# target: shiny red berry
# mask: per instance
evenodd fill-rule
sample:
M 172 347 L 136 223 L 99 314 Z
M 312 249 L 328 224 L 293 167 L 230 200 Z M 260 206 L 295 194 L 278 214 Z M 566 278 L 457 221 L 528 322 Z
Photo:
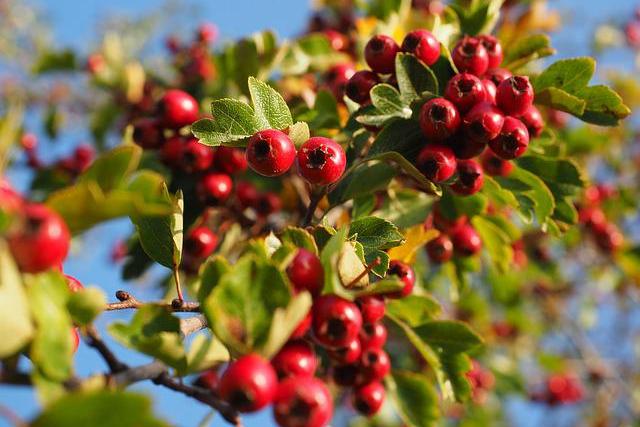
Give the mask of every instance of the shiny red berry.
M 463 117 L 463 126 L 467 137 L 475 142 L 485 144 L 498 136 L 503 126 L 505 119 L 501 111 L 493 105 L 487 102 L 483 102 L 476 105 Z
M 394 298 L 401 298 L 406 296 L 410 294 L 414 288 L 415 282 L 415 275 L 413 269 L 407 264 L 401 261 L 397 260 L 392 260 L 389 265 L 387 273 L 389 275 L 397 276 L 403 284 L 403 288 L 399 291 L 388 295 L 389 297 Z
M 323 35 L 327 38 L 332 49 L 338 52 L 347 52 L 349 45 L 349 40 L 346 36 L 339 32 L 331 29 L 327 29 L 323 31 Z
M 424 63 L 429 66 L 433 65 L 439 58 L 441 49 L 440 44 L 434 35 L 429 30 L 419 29 L 408 33 L 405 37 L 402 43 L 402 51 L 413 54 Z
M 380 74 L 390 74 L 394 72 L 395 68 L 395 58 L 400 48 L 396 42 L 391 37 L 384 35 L 374 35 L 368 42 L 365 47 L 364 53 L 366 62 L 373 71 Z
M 452 52 L 452 58 L 455 65 L 459 72 L 470 73 L 480 77 L 486 72 L 489 67 L 489 57 L 486 49 L 479 38 L 466 36 L 457 43 Z
M 266 406 L 272 402 L 276 394 L 277 382 L 277 377 L 275 371 L 269 362 L 256 354 L 250 354 L 241 357 L 230 364 L 223 374 L 220 380 L 219 390 L 219 394 L 221 398 L 229 403 L 232 407 L 241 412 L 254 412 Z
M 189 94 L 181 90 L 176 89 L 172 89 L 165 92 L 160 102 L 160 106 L 164 124 L 168 127 L 176 129 L 189 125 L 199 119 L 199 108 L 196 100 Z
M 294 341 L 290 341 L 284 345 L 282 349 L 274 356 L 271 362 L 277 374 L 280 379 L 296 376 L 305 376 L 312 377 L 316 370 L 318 363 L 315 353 L 312 347 L 306 342 L 299 339 Z
M 270 177 L 282 175 L 288 171 L 295 160 L 296 154 L 295 146 L 287 134 L 278 130 L 271 129 L 260 131 L 254 134 L 249 140 L 246 150 L 246 154 L 248 165 L 256 172 L 261 175 Z
M 295 290 L 299 292 L 307 290 L 314 296 L 319 295 L 324 285 L 324 272 L 323 267 L 317 255 L 303 248 L 299 248 L 296 255 L 287 268 L 287 274 Z
M 480 79 L 474 75 L 469 73 L 462 73 L 456 75 L 449 80 L 445 89 L 445 98 L 452 102 L 458 109 L 461 114 L 464 114 L 477 104 L 486 100 L 486 95 L 485 88 Z
M 486 150 L 481 160 L 482 167 L 485 172 L 491 176 L 496 176 L 505 177 L 509 175 L 513 169 L 513 164 L 507 160 L 502 159 L 495 154 L 492 150 Z
M 486 50 L 488 55 L 488 66 L 490 69 L 499 67 L 502 62 L 504 56 L 502 47 L 499 41 L 496 37 L 489 35 L 481 35 L 479 37 L 480 41 Z
M 333 413 L 333 403 L 331 395 L 324 382 L 316 378 L 310 377 L 292 377 L 279 384 L 273 407 L 274 418 L 280 427 L 325 427 L 331 420 Z
M 59 215 L 44 205 L 38 204 L 31 204 L 24 207 L 22 212 L 24 221 L 18 230 L 7 237 L 10 250 L 21 271 L 27 273 L 38 273 L 62 264 L 68 253 L 71 238 L 68 227 Z
M 337 64 L 330 68 L 326 74 L 324 79 L 329 89 L 337 100 L 342 101 L 345 94 L 345 91 L 347 84 L 356 71 L 352 64 Z
M 362 317 L 364 323 L 373 323 L 377 322 L 383 318 L 385 313 L 385 308 L 386 304 L 383 297 L 379 295 L 367 295 L 369 296 L 364 296 L 357 299 L 356 303 L 360 309 Z
M 247 169 L 247 161 L 243 151 L 237 148 L 220 146 L 216 149 L 214 157 L 214 165 L 215 169 L 228 175 L 232 175 L 243 172 Z
M 523 123 L 526 127 L 529 133 L 529 137 L 539 137 L 544 127 L 544 120 L 539 110 L 532 104 L 525 112 L 525 113 L 518 117 Z
M 330 348 L 337 348 L 344 347 L 357 337 L 359 331 L 362 325 L 362 319 L 361 314 L 358 308 L 354 303 L 334 295 L 326 295 L 317 298 L 314 302 L 312 308 L 313 313 L 312 326 L 315 338 L 321 344 Z
M 445 181 L 455 174 L 456 164 L 456 160 L 453 151 L 447 146 L 435 144 L 429 144 L 421 150 L 417 159 L 417 167 L 427 179 L 437 183 Z
M 80 291 L 84 289 L 84 287 L 80 281 L 73 277 L 69 275 L 65 275 L 66 282 L 68 287 L 71 292 L 76 292 Z
M 430 260 L 434 263 L 444 263 L 450 260 L 453 255 L 453 244 L 449 236 L 445 234 L 441 234 L 436 238 L 431 240 L 427 243 L 426 248 Z
M 313 185 L 328 185 L 337 181 L 343 175 L 346 165 L 346 158 L 344 150 L 338 143 L 331 139 L 322 137 L 312 137 L 305 142 L 300 148 L 297 155 L 298 170 L 300 175 L 308 182 Z
M 497 87 L 502 81 L 513 76 L 513 75 L 509 70 L 502 68 L 489 68 L 482 78 L 491 80 Z
M 495 105 L 495 99 L 497 91 L 497 87 L 491 80 L 484 78 L 481 81 L 483 86 L 485 90 L 485 101 Z
M 200 226 L 191 230 L 186 237 L 184 244 L 184 249 L 185 255 L 198 259 L 203 259 L 211 255 L 217 246 L 218 242 L 218 237 L 208 227 Z
M 518 116 L 524 114 L 532 104 L 534 99 L 534 90 L 527 76 L 513 76 L 502 81 L 497 87 L 496 100 L 497 105 L 506 115 Z
M 357 338 L 353 338 L 346 346 L 334 349 L 329 349 L 328 354 L 332 361 L 339 364 L 349 364 L 354 363 L 359 360 L 359 358 L 362 352 L 362 348 L 360 340 Z
M 513 117 L 507 116 L 504 120 L 504 124 L 501 131 L 494 139 L 490 141 L 490 147 L 493 152 L 502 159 L 509 160 L 519 157 L 525 153 L 529 143 L 529 134 L 525 125 L 519 120 Z
M 375 323 L 364 323 L 359 335 L 360 344 L 363 349 L 374 348 L 381 348 L 386 344 L 387 338 L 388 333 L 386 328 L 380 321 Z
M 484 180 L 484 174 L 479 163 L 474 160 L 459 160 L 457 163 L 457 171 L 458 177 L 456 181 L 451 185 L 451 189 L 457 194 L 462 195 L 470 195 L 476 193 L 482 188 Z
M 453 103 L 443 98 L 434 98 L 425 103 L 420 109 L 419 123 L 424 135 L 428 138 L 429 142 L 442 142 L 455 134 L 460 126 L 461 119 L 457 109 Z
M 390 372 L 391 366 L 389 357 L 385 351 L 380 348 L 372 347 L 364 349 L 360 358 L 361 380 L 364 384 L 372 381 L 381 380 Z
M 188 173 L 204 172 L 212 165 L 214 158 L 214 152 L 212 148 L 198 142 L 197 138 L 189 138 L 184 144 L 182 148 L 182 155 L 180 165 L 183 170 Z
M 359 104 L 367 104 L 370 100 L 370 90 L 376 85 L 380 83 L 380 80 L 376 73 L 369 71 L 358 71 L 350 78 L 345 88 L 345 94 L 353 101 Z
M 482 249 L 482 242 L 476 230 L 469 224 L 462 225 L 452 232 L 451 237 L 453 244 L 455 253 L 465 257 L 477 254 Z
M 209 173 L 200 179 L 197 188 L 198 195 L 202 203 L 209 206 L 216 206 L 226 201 L 230 196 L 232 189 L 232 180 L 228 175 L 216 173 Z
M 353 407 L 361 414 L 368 417 L 376 414 L 382 406 L 384 402 L 386 394 L 384 386 L 378 381 L 375 381 L 359 387 L 354 390 L 352 400 Z

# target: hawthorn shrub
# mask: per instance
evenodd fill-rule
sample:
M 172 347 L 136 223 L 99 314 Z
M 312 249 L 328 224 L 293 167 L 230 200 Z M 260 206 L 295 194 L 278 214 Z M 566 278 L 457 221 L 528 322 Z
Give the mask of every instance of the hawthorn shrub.
M 167 69 L 143 65 L 120 33 L 108 32 L 102 47 L 82 60 L 72 51 L 39 50 L 30 65 L 33 80 L 50 76 L 89 78 L 80 107 L 95 140 L 52 164 L 39 158 L 40 143 L 24 122 L 24 106 L 45 108 L 44 123 L 49 139 L 63 131 L 64 96 L 55 91 L 45 100 L 19 90 L 6 92 L 0 151 L 4 168 L 14 147 L 34 176 L 30 190 L 22 195 L 4 178 L 0 185 L 1 383 L 33 387 L 43 407 L 33 426 L 90 425 L 95 418 L 122 425 L 111 413 L 127 407 L 126 426 L 167 425 L 153 414 L 146 398 L 124 389 L 145 380 L 184 394 L 218 412 L 227 422 L 240 426 L 242 414 L 270 408 L 276 424 L 285 427 L 320 427 L 343 420 L 362 426 L 498 425 L 505 412 L 500 402 L 518 395 L 546 408 L 592 401 L 594 425 L 625 425 L 638 417 L 637 370 L 628 375 L 597 352 L 572 306 L 603 293 L 585 283 L 607 275 L 608 291 L 623 299 L 637 297 L 640 255 L 637 239 L 618 226 L 627 214 L 637 215 L 638 151 L 625 144 L 633 132 L 621 122 L 637 102 L 637 83 L 620 75 L 611 76 L 612 87 L 593 83 L 596 60 L 586 57 L 539 61 L 556 53 L 546 33 L 556 16 L 541 9 L 541 2 L 482 0 L 452 2 L 377 0 L 366 2 L 322 2 L 303 36 L 280 42 L 270 30 L 214 48 L 218 29 L 206 23 L 189 38 L 169 36 Z M 158 264 L 166 272 L 157 301 L 138 300 L 134 283 L 111 298 L 63 272 L 70 245 L 82 245 L 82 235 L 97 224 L 128 216 L 135 232 L 112 251 L 113 262 L 122 267 L 123 279 L 134 281 Z M 74 356 L 81 339 L 105 360 L 105 371 L 79 378 L 74 369 Z M 107 332 L 121 345 L 154 359 L 135 367 L 101 338 Z M 99 331 L 94 323 L 105 311 L 134 310 L 134 314 Z M 576 347 L 551 353 L 543 345 L 555 334 L 566 334 Z M 636 47 L 632 24 L 625 29 L 630 46 Z M 616 399 L 623 409 L 603 410 Z

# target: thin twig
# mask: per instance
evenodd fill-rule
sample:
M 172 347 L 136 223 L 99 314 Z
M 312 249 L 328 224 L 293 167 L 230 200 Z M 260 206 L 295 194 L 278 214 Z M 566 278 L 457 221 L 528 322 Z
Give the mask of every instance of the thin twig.
M 111 350 L 107 347 L 106 343 L 102 340 L 94 326 L 90 326 L 86 328 L 86 341 L 88 345 L 98 351 L 107 364 L 112 373 L 120 372 L 125 370 L 129 367 L 120 361 Z
M 302 221 L 302 227 L 306 227 L 310 225 L 313 219 L 313 217 L 319 203 L 326 194 L 326 187 L 314 192 L 310 195 L 310 200 L 304 217 Z
M 366 266 L 366 267 L 361 273 L 348 283 L 345 287 L 348 289 L 352 287 L 356 284 L 363 278 L 371 272 L 376 266 L 380 265 L 381 261 L 380 257 L 376 257 L 376 259 Z
M 170 303 L 160 302 L 144 302 L 140 301 L 130 293 L 125 291 L 120 290 L 116 292 L 116 297 L 121 301 L 107 304 L 106 310 L 110 311 L 130 309 L 138 309 L 145 305 L 155 305 L 164 307 L 174 312 L 200 312 L 200 305 L 196 302 L 192 302 L 176 299 Z
M 174 266 L 173 271 L 173 275 L 175 283 L 178 301 L 182 302 L 185 300 L 184 299 L 181 288 L 180 278 L 178 266 Z
M 31 386 L 32 382 L 29 374 L 17 371 L 2 369 L 0 372 L 0 383 L 8 385 L 23 386 Z

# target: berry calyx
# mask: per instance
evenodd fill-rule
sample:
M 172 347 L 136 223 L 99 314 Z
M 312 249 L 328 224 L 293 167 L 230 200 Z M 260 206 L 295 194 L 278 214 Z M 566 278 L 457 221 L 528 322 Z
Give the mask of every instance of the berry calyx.
M 197 193 L 202 203 L 209 206 L 215 206 L 219 205 L 228 199 L 231 193 L 233 184 L 231 179 L 228 175 L 216 173 L 210 173 L 202 177 L 197 186 Z
M 505 114 L 513 116 L 519 116 L 525 113 L 532 104 L 534 97 L 534 90 L 527 76 L 513 76 L 502 81 L 497 87 L 496 100 L 497 105 Z
M 489 144 L 492 150 L 496 155 L 505 160 L 510 160 L 519 157 L 525 153 L 529 143 L 529 134 L 524 124 L 519 120 L 513 117 L 507 116 L 504 120 L 504 124 L 500 132 Z
M 451 184 L 451 188 L 456 194 L 463 195 L 470 195 L 476 193 L 482 188 L 484 180 L 483 176 L 484 176 L 481 166 L 474 160 L 459 160 L 457 163 L 457 169 L 458 177 L 455 183 Z
M 388 295 L 389 297 L 394 298 L 401 298 L 409 295 L 412 291 L 415 284 L 415 275 L 413 269 L 407 264 L 401 261 L 397 260 L 392 260 L 389 265 L 389 270 L 388 268 L 387 274 L 396 276 L 400 279 L 403 284 L 403 288 L 399 291 Z
M 277 382 L 276 374 L 270 363 L 257 354 L 249 354 L 242 357 L 231 363 L 223 374 L 220 380 L 219 390 L 219 394 L 222 399 L 226 401 L 234 408 L 240 412 L 254 412 L 266 406 L 272 402 L 276 394 Z
M 444 263 L 450 260 L 453 255 L 453 244 L 449 236 L 445 234 L 440 234 L 437 238 L 433 239 L 427 243 L 426 248 L 429 258 L 432 262 L 437 264 Z
M 300 175 L 308 182 L 313 185 L 328 185 L 337 181 L 343 175 L 346 165 L 346 158 L 344 150 L 338 143 L 331 139 L 322 137 L 312 137 L 305 142 L 300 148 L 297 155 L 298 170 Z
M 376 73 L 369 71 L 358 71 L 351 77 L 345 87 L 345 95 L 358 104 L 365 104 L 370 102 L 370 91 L 376 84 L 380 83 L 380 80 Z
M 437 183 L 445 181 L 455 174 L 456 164 L 456 160 L 453 151 L 447 146 L 435 144 L 430 144 L 423 148 L 419 154 L 417 160 L 417 167 L 427 179 Z
M 465 134 L 473 141 L 478 143 L 485 144 L 497 137 L 501 130 L 505 119 L 501 111 L 491 104 L 487 102 L 483 102 L 476 105 L 466 114 L 463 120 L 463 125 L 465 130 Z
M 189 93 L 176 89 L 172 89 L 165 92 L 160 102 L 160 108 L 165 126 L 176 129 L 189 125 L 199 119 L 199 108 L 196 100 Z
M 410 32 L 406 35 L 402 43 L 402 51 L 413 54 L 424 63 L 429 66 L 433 65 L 438 59 L 440 55 L 440 44 L 434 35 L 429 30 L 419 29 Z
M 460 126 L 461 120 L 457 109 L 453 103 L 443 98 L 434 98 L 425 103 L 421 108 L 420 112 L 419 121 L 420 126 L 424 134 L 430 141 L 439 142 L 443 141 L 455 134 Z
M 353 339 L 357 338 L 360 329 L 362 325 L 362 318 L 359 310 L 355 304 L 347 300 L 334 295 L 326 295 L 317 298 L 314 302 L 312 308 L 313 313 L 312 318 L 312 326 L 315 338 L 321 344 L 329 348 L 339 348 L 347 346 Z
M 323 267 L 317 255 L 303 248 L 300 248 L 291 263 L 287 268 L 287 275 L 295 290 L 299 292 L 307 290 L 314 296 L 318 296 L 322 290 L 324 283 L 324 272 Z
M 504 56 L 502 47 L 500 43 L 496 37 L 489 35 L 481 35 L 479 37 L 480 41 L 486 50 L 488 55 L 488 66 L 490 69 L 499 67 L 502 62 Z
M 260 131 L 254 134 L 249 140 L 246 150 L 246 156 L 249 167 L 260 175 L 271 177 L 282 175 L 288 171 L 295 160 L 296 152 L 295 146 L 287 134 L 278 130 L 270 129 Z
M 279 379 L 296 376 L 304 376 L 313 377 L 318 364 L 315 354 L 311 346 L 303 340 L 296 340 L 290 341 L 284 345 L 282 349 L 274 356 L 271 362 L 277 374 Z
M 380 74 L 389 74 L 394 72 L 395 68 L 395 58 L 400 48 L 396 42 L 391 37 L 384 35 L 375 35 L 366 44 L 364 52 L 366 62 L 373 71 Z
M 466 36 L 457 43 L 452 52 L 452 59 L 457 69 L 461 72 L 470 73 L 480 77 L 486 72 L 489 67 L 489 57 L 486 49 L 479 38 Z
M 353 393 L 352 402 L 354 408 L 361 414 L 365 416 L 371 416 L 376 414 L 382 406 L 384 402 L 386 394 L 384 387 L 380 382 L 375 381 L 357 388 Z
M 484 86 L 479 78 L 472 74 L 468 73 L 462 73 L 454 76 L 449 80 L 445 89 L 445 98 L 452 102 L 458 109 L 461 114 L 465 113 L 478 103 L 486 100 L 486 94 Z
M 333 405 L 332 398 L 326 386 L 321 380 L 311 377 L 292 377 L 284 381 L 279 385 L 273 406 L 274 418 L 280 427 L 325 427 L 331 419 L 333 414 Z
M 482 242 L 476 230 L 470 224 L 464 224 L 459 227 L 452 233 L 451 237 L 453 244 L 455 253 L 461 256 L 466 257 L 477 254 L 482 249 Z

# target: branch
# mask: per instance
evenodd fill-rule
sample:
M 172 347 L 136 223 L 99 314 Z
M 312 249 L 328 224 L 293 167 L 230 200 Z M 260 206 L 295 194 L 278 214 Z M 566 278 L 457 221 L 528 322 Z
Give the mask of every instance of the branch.
M 104 342 L 99 335 L 96 329 L 92 326 L 88 326 L 85 331 L 87 344 L 98 351 L 109 367 L 112 373 L 120 372 L 125 370 L 129 367 L 120 361 Z
M 302 227 L 306 227 L 310 225 L 312 221 L 315 212 L 319 203 L 325 195 L 327 191 L 326 187 L 321 188 L 323 189 L 317 190 L 312 192 L 310 196 L 310 200 L 304 217 L 302 221 Z
M 29 374 L 23 372 L 8 370 L 4 368 L 0 370 L 0 383 L 8 385 L 23 386 L 31 386 L 32 382 Z
M 163 302 L 144 302 L 140 301 L 134 296 L 128 292 L 122 290 L 116 291 L 116 298 L 121 302 L 116 302 L 107 304 L 106 311 L 110 311 L 130 309 L 138 309 L 145 305 L 156 305 L 165 307 L 174 312 L 200 312 L 200 305 L 196 302 L 190 302 L 178 299 L 174 299 L 170 304 Z

